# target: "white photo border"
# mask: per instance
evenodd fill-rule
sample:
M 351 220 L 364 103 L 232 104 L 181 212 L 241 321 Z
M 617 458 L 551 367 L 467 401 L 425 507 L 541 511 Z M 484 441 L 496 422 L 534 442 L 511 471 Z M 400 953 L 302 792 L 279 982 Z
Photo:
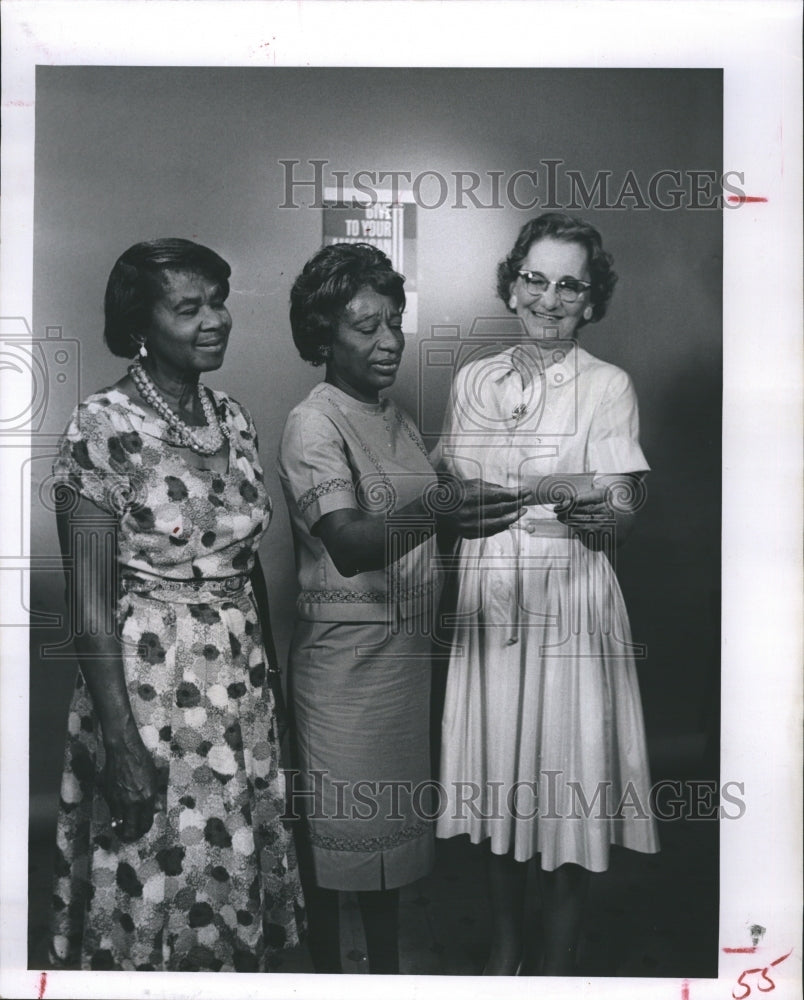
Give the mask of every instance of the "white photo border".
M 387 994 L 523 996 L 536 989 L 550 996 L 673 998 L 746 997 L 738 982 L 747 956 L 723 950 L 747 943 L 747 927 L 756 922 L 767 928 L 762 953 L 768 961 L 793 949 L 789 959 L 773 969 L 778 998 L 799 995 L 801 978 L 801 745 L 802 692 L 801 445 L 802 316 L 801 7 L 796 0 L 541 2 L 537 4 L 546 46 L 509 27 L 525 0 L 453 2 L 198 0 L 105 0 L 62 2 L 3 0 L 3 180 L 0 317 L 32 317 L 35 67 L 41 65 L 526 67 L 665 68 L 722 68 L 724 72 L 724 170 L 740 171 L 745 195 L 761 199 L 724 211 L 724 328 L 722 773 L 745 781 L 746 812 L 738 822 L 722 823 L 719 978 L 692 982 L 661 979 L 490 980 L 421 977 L 382 981 Z M 26 969 L 26 921 L 28 652 L 26 629 L 11 628 L 2 633 L 0 854 L 2 901 L 0 995 L 20 997 L 183 997 L 375 997 L 377 982 L 359 977 L 90 973 L 39 972 Z M 29 539 L 11 539 L 6 519 L 3 546 L 24 564 Z M 25 461 L 24 447 L 0 455 L 4 468 Z M 4 473 L 0 482 L 21 481 Z

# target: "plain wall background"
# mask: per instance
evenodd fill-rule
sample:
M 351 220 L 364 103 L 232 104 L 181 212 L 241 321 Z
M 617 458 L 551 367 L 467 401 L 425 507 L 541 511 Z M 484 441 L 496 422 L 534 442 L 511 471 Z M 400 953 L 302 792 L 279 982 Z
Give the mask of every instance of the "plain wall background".
M 78 398 L 119 378 L 126 366 L 102 346 L 102 298 L 109 271 L 120 252 L 138 240 L 167 235 L 186 236 L 213 247 L 232 264 L 232 336 L 224 367 L 208 379 L 248 405 L 257 423 L 275 517 L 261 549 L 281 659 L 290 637 L 296 588 L 290 531 L 274 463 L 285 415 L 323 375 L 300 361 L 290 338 L 286 304 L 292 279 L 321 241 L 322 221 L 309 189 L 296 189 L 297 209 L 283 209 L 285 175 L 279 160 L 299 159 L 298 176 L 312 177 L 311 159 L 326 159 L 328 171 L 438 171 L 450 180 L 450 197 L 440 209 L 417 209 L 419 318 L 392 394 L 415 415 L 419 409 L 419 346 L 437 326 L 457 327 L 466 336 L 477 318 L 507 315 L 494 293 L 495 264 L 508 251 L 521 224 L 538 211 L 512 208 L 455 208 L 452 171 L 539 171 L 547 158 L 581 172 L 589 186 L 598 171 L 610 170 L 615 194 L 630 169 L 643 186 L 660 169 L 722 171 L 722 75 L 712 70 L 464 70 L 46 67 L 37 73 L 34 296 L 34 336 L 53 325 L 79 344 L 80 357 L 63 387 L 51 382 L 41 432 L 59 433 Z M 581 346 L 630 372 L 640 401 L 643 447 L 651 465 L 648 503 L 630 540 L 618 553 L 618 571 L 636 639 L 648 648 L 638 667 L 650 744 L 673 745 L 713 727 L 718 697 L 721 437 L 721 214 L 718 210 L 652 209 L 584 210 L 579 213 L 599 227 L 621 277 L 606 319 L 582 331 Z M 63 578 L 52 568 L 31 574 L 32 642 L 31 665 L 31 790 L 39 815 L 50 816 L 55 803 L 74 660 L 41 658 L 40 646 L 62 639 Z M 32 463 L 32 559 L 58 553 L 53 515 L 39 495 L 53 459 L 53 443 L 35 436 Z M 446 392 L 438 389 L 427 400 L 428 415 L 442 414 Z M 434 187 L 421 193 L 434 202 Z

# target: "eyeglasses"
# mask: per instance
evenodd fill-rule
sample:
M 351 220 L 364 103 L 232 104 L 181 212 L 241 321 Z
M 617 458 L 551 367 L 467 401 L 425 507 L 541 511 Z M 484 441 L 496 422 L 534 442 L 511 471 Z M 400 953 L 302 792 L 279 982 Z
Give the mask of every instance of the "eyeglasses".
M 519 270 L 518 275 L 522 278 L 528 292 L 535 297 L 545 294 L 551 285 L 555 286 L 556 293 L 562 302 L 569 304 L 576 302 L 580 296 L 592 287 L 590 282 L 586 282 L 569 276 L 565 276 L 555 281 L 550 281 L 541 272 L 526 270 Z

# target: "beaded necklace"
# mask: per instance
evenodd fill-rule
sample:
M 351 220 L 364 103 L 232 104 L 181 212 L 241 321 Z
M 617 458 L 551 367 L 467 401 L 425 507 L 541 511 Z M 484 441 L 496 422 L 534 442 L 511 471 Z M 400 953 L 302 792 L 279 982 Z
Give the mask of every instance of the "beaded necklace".
M 162 395 L 138 360 L 128 368 L 128 372 L 141 397 L 165 420 L 180 446 L 184 446 L 198 454 L 207 456 L 215 454 L 221 447 L 228 431 L 225 425 L 218 420 L 208 393 L 198 384 L 197 389 L 198 396 L 206 421 L 206 427 L 193 427 L 189 425 L 176 414 Z

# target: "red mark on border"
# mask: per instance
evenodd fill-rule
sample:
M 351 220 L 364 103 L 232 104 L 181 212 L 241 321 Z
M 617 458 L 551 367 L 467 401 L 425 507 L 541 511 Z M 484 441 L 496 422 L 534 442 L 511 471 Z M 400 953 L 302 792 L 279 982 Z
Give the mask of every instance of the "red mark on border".
M 739 994 L 733 991 L 731 995 L 736 1000 L 746 1000 L 752 993 L 751 986 L 744 980 L 748 976 L 758 975 L 759 978 L 755 984 L 757 990 L 762 993 L 768 993 L 776 989 L 776 984 L 769 974 L 769 969 L 782 963 L 792 954 L 792 948 L 788 953 L 778 958 L 762 968 L 745 969 L 738 978 L 736 985 L 742 987 L 744 991 Z M 761 985 L 763 980 L 769 984 L 766 986 Z
M 788 958 L 792 953 L 792 948 L 788 953 L 775 960 L 770 963 L 771 966 L 775 966 L 779 964 Z
M 47 973 L 42 971 L 39 981 L 39 985 L 38 1000 L 43 1000 L 45 994 L 47 983 Z
M 723 952 L 730 954 L 752 954 L 756 952 L 756 946 L 747 946 L 745 947 L 723 947 Z
M 768 199 L 762 196 L 744 196 L 730 195 L 727 199 L 729 202 L 742 204 L 749 203 L 766 203 Z
M 682 982 L 681 993 L 681 1000 L 689 1000 L 689 983 L 686 979 Z

